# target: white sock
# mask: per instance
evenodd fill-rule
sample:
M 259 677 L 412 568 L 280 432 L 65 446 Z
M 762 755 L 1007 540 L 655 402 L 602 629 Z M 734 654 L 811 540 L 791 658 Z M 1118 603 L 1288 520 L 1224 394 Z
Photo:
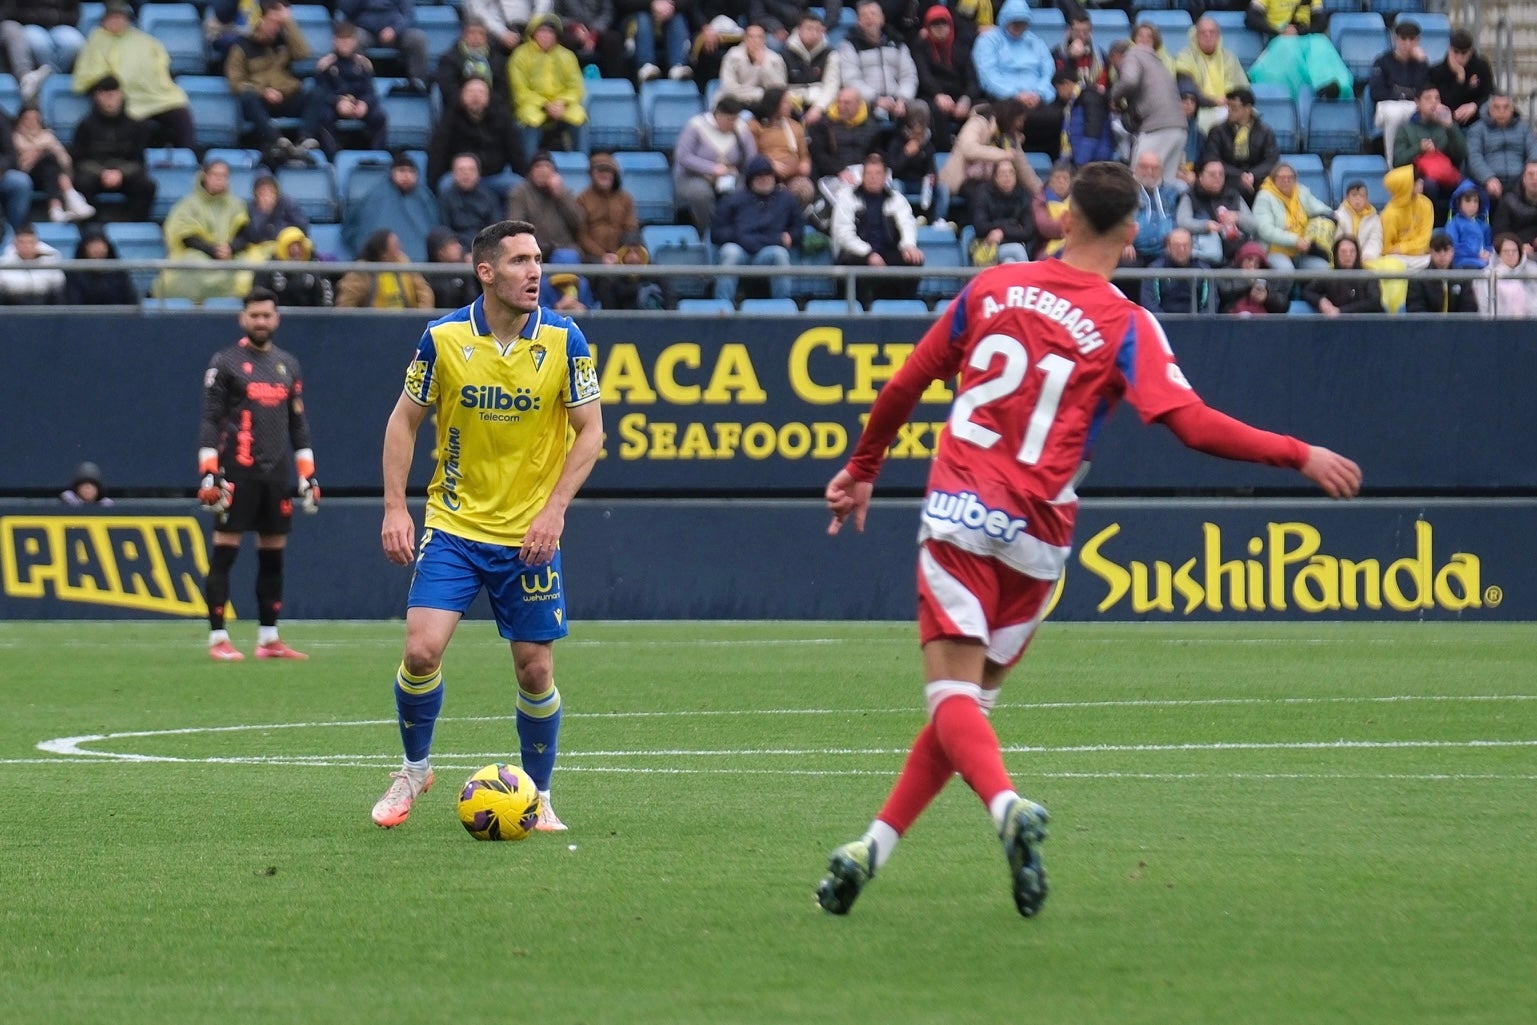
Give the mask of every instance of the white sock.
M 551 799 L 551 790 L 542 790 L 537 792 L 542 805 L 548 807 Z
M 209 645 L 210 647 L 221 642 L 227 642 L 229 639 L 228 631 L 224 629 L 211 630 L 209 636 Z
M 1012 790 L 1007 790 L 996 795 L 989 804 L 989 811 L 998 832 L 1002 834 L 1008 810 L 1014 801 L 1018 800 L 1018 793 Z
M 989 716 L 997 702 L 999 692 L 997 689 L 991 690 L 983 689 L 978 698 L 978 703 L 981 710 L 985 716 Z
M 412 761 L 408 759 L 403 761 L 403 769 L 414 778 L 419 779 L 423 779 L 430 770 L 430 758 L 424 758 L 419 761 Z
M 871 846 L 873 863 L 872 872 L 882 867 L 889 860 L 901 836 L 888 824 L 877 819 L 868 828 L 862 839 Z
M 258 643 L 264 645 L 276 642 L 279 636 L 277 627 L 261 625 L 258 631 Z

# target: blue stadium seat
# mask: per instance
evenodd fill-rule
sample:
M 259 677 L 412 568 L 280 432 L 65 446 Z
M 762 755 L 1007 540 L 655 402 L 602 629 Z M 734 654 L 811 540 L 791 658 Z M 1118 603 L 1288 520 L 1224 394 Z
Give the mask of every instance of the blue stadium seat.
M 1048 154 L 1028 150 L 1025 155 L 1028 163 L 1044 183 L 1051 173 L 1052 160 Z M 936 166 L 941 167 L 944 165 L 936 160 Z
M 652 264 L 659 266 L 703 266 L 709 263 L 708 248 L 692 225 L 653 224 L 642 226 L 642 239 L 649 252 Z M 679 296 L 683 298 L 703 298 L 711 292 L 711 282 L 707 276 L 694 277 L 681 277 L 670 279 Z
M 790 298 L 746 298 L 739 303 L 740 312 L 758 315 L 772 315 L 776 316 L 791 315 L 796 315 L 800 312 L 794 300 Z
M 623 186 L 633 197 L 638 219 L 642 225 L 668 223 L 674 218 L 674 199 L 672 173 L 664 153 L 652 151 L 619 151 L 615 156 Z
M 314 222 L 308 234 L 314 246 L 316 258 L 328 260 L 347 260 L 353 256 L 347 249 L 342 239 L 341 225 L 337 223 Z
M 73 257 L 80 238 L 77 224 L 71 223 L 55 223 L 47 221 L 38 221 L 34 226 L 39 242 L 48 245 L 60 253 L 65 259 Z
M 1319 199 L 1333 206 L 1335 202 L 1332 189 L 1322 160 L 1315 153 L 1291 153 L 1283 152 L 1280 156 L 1280 161 L 1292 165 L 1296 172 L 1299 184 L 1305 186 Z
M 278 169 L 277 178 L 281 192 L 295 201 L 303 212 L 314 222 L 329 222 L 337 220 L 338 208 L 334 182 L 333 169 L 328 167 L 285 167 Z
M 105 7 L 104 2 L 82 2 L 80 6 L 80 16 L 77 28 L 82 34 L 88 37 L 93 29 L 98 26 Z
M 814 299 L 830 298 L 838 294 L 838 284 L 833 277 L 825 275 L 806 275 L 793 278 L 791 284 L 792 293 L 799 297 Z M 816 251 L 808 252 L 804 247 L 798 251 L 792 251 L 792 265 L 807 267 L 830 267 L 833 263 L 830 246 L 824 243 Z M 815 233 L 814 229 L 807 227 L 805 238 Z
M 1032 5 L 1030 25 L 1030 31 L 1046 42 L 1049 48 L 1054 48 L 1062 42 L 1066 27 L 1065 18 L 1060 9 L 1053 7 Z M 1100 42 L 1101 47 L 1107 46 L 1107 42 Z
M 1427 8 L 1423 0 L 1371 0 L 1370 7 L 1385 17 L 1392 15 L 1401 15 L 1407 13 L 1422 12 Z
M 1109 44 L 1118 39 L 1131 37 L 1131 24 L 1125 12 L 1115 8 L 1087 8 L 1094 38 L 1102 46 L 1108 48 Z M 1058 45 L 1061 41 L 1060 36 L 1052 45 Z
M 1389 198 L 1383 177 L 1389 169 L 1386 159 L 1379 154 L 1342 154 L 1334 157 L 1329 166 L 1329 174 L 1332 192 L 1339 200 L 1343 200 L 1347 183 L 1358 178 L 1366 183 L 1370 202 L 1380 210 Z
M 241 128 L 241 117 L 236 99 L 226 91 L 221 95 L 210 93 L 189 93 L 189 107 L 197 132 L 198 141 L 209 146 L 236 146 Z
M 1360 124 L 1360 111 L 1354 102 L 1320 102 L 1313 103 L 1307 126 L 1306 145 L 1308 150 L 1321 155 L 1331 155 L 1343 153 L 1358 153 L 1362 147 L 1362 134 Z
M 108 222 L 105 226 L 105 233 L 118 251 L 120 258 L 130 260 L 165 259 L 167 254 L 162 230 L 159 225 L 148 222 Z
M 930 312 L 929 307 L 922 299 L 904 299 L 882 298 L 873 300 L 869 312 L 873 314 L 882 315 L 927 316 Z
M 176 83 L 190 96 L 196 94 L 223 95 L 230 95 L 228 81 L 221 75 L 196 74 L 177 76 Z
M 266 167 L 253 167 L 251 168 L 232 168 L 230 172 L 229 190 L 230 194 L 242 200 L 249 202 L 252 196 L 256 179 L 264 175 L 271 174 Z
M 203 300 L 202 305 L 203 310 L 238 311 L 242 309 L 244 304 L 243 299 L 237 296 L 212 296 Z
M 260 151 L 252 149 L 227 147 L 211 147 L 205 151 L 203 163 L 214 160 L 221 160 L 228 164 L 232 169 L 249 169 L 259 166 L 262 161 L 262 155 Z
M 388 138 L 391 146 L 426 149 L 433 129 L 434 119 L 429 98 L 423 95 L 390 94 L 383 97 L 381 103 L 388 120 Z
M 45 122 L 66 147 L 71 145 L 76 126 L 91 110 L 90 96 L 78 95 L 66 89 L 40 95 L 40 106 Z M 55 75 L 50 78 L 64 78 L 67 84 L 67 77 Z
M 1297 148 L 1300 138 L 1300 128 L 1297 110 L 1288 94 L 1278 98 L 1268 97 L 1261 98 L 1256 91 L 1255 110 L 1276 135 L 1277 143 L 1282 152 Z
M 1260 34 L 1246 27 L 1240 21 L 1235 27 L 1222 26 L 1222 43 L 1224 48 L 1235 56 L 1245 69 L 1260 55 L 1266 44 L 1265 38 Z M 1229 12 L 1208 12 L 1206 16 L 1214 16 L 1219 13 Z
M 1401 14 L 1395 21 L 1395 26 L 1399 23 L 1414 23 L 1419 25 L 1421 29 L 1420 45 L 1424 52 L 1427 62 L 1433 66 L 1441 62 L 1445 57 L 1448 48 L 1451 29 L 1450 20 L 1446 14 L 1417 12 Z
M 0 73 L 0 112 L 13 121 L 21 107 L 21 98 L 19 84 L 15 76 L 9 73 Z
M 336 187 L 343 209 L 366 193 L 377 182 L 387 175 L 392 158 L 390 152 L 381 150 L 340 150 L 336 155 L 334 167 Z
M 649 127 L 649 147 L 656 152 L 670 152 L 674 147 L 678 135 L 687 120 L 705 109 L 697 86 L 693 82 L 667 79 L 654 79 L 642 84 L 639 95 L 642 122 Z
M 957 236 L 952 231 L 932 226 L 920 226 L 917 233 L 917 243 L 924 256 L 926 268 L 957 268 L 967 265 Z M 924 277 L 919 280 L 917 294 L 920 300 L 929 300 L 953 297 L 963 284 L 962 279 L 955 277 Z
M 589 160 L 587 155 L 577 151 L 556 151 L 551 153 L 552 161 L 557 172 L 571 192 L 579 194 L 590 185 Z
M 592 149 L 630 150 L 639 149 L 643 146 L 638 95 L 628 79 L 596 79 L 587 81 L 585 104 L 588 114 L 588 136 Z
M 819 298 L 810 300 L 806 304 L 805 313 L 809 314 L 843 316 L 857 316 L 862 311 L 857 304 L 851 307 L 846 299 Z
M 152 34 L 162 42 L 170 58 L 170 70 L 173 76 L 184 74 L 203 74 L 208 70 L 210 58 L 208 44 L 200 24 L 196 22 L 190 23 L 172 22 L 157 26 Z M 146 10 L 157 5 L 147 5 Z
M 1343 12 L 1333 16 L 1329 21 L 1328 35 L 1347 67 L 1358 81 L 1365 80 L 1375 59 L 1390 47 L 1390 38 L 1382 16 L 1374 12 Z
M 426 5 L 418 2 L 415 7 L 416 26 L 427 36 L 429 58 L 434 61 L 456 44 L 461 33 L 460 15 L 454 6 Z
M 156 35 L 161 27 L 167 25 L 184 24 L 201 25 L 201 17 L 198 7 L 191 2 L 151 2 L 138 4 L 138 27 L 149 34 Z
M 1165 48 L 1173 55 L 1184 49 L 1187 34 L 1192 25 L 1190 12 L 1181 8 L 1167 9 L 1151 9 L 1149 5 L 1143 4 L 1136 14 L 1135 19 L 1136 24 L 1148 23 L 1157 27 L 1164 38 Z
M 197 305 L 189 299 L 180 297 L 171 297 L 161 298 L 151 297 L 143 300 L 141 305 L 146 311 L 165 312 L 189 312 L 198 309 Z
M 734 312 L 734 308 L 730 302 L 726 300 L 706 297 L 687 297 L 679 300 L 677 308 L 678 312 L 700 314 L 728 315 Z
M 196 152 L 192 149 L 172 147 L 156 147 L 146 151 L 146 166 L 152 168 L 156 167 L 169 168 L 196 168 L 199 164 Z
M 1287 315 L 1292 316 L 1312 316 L 1317 315 L 1317 311 L 1307 302 L 1299 299 L 1293 299 L 1290 303 L 1287 311 Z
M 191 167 L 173 166 L 152 166 L 147 167 L 147 172 L 157 185 L 157 191 L 151 214 L 155 219 L 164 219 L 175 202 L 191 191 L 198 170 L 195 166 Z

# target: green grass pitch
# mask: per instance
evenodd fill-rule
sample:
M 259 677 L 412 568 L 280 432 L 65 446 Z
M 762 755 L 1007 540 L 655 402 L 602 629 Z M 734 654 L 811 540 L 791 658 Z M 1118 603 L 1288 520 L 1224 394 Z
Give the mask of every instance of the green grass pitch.
M 846 919 L 823 915 L 811 898 L 831 847 L 860 833 L 884 797 L 922 715 L 917 649 L 907 624 L 580 623 L 556 651 L 566 715 L 554 795 L 571 832 L 507 845 L 472 841 L 453 814 L 458 785 L 482 763 L 516 759 L 510 658 L 488 622 L 465 623 L 448 655 L 446 707 L 436 735 L 438 784 L 400 829 L 377 830 L 367 815 L 399 759 L 390 688 L 403 630 L 398 623 L 287 623 L 284 638 L 314 656 L 307 664 L 208 663 L 197 623 L 11 623 L 0 624 L 0 987 L 6 1023 L 326 1022 L 751 1023 L 1114 1023 L 1529 1023 L 1537 1020 L 1537 624 L 1049 625 L 1013 677 L 993 717 L 1019 788 L 1052 810 L 1044 853 L 1053 893 L 1040 917 L 1026 922 L 1013 911 L 1004 859 L 978 800 L 957 779 L 919 822 Z M 253 627 L 234 631 L 249 654 Z

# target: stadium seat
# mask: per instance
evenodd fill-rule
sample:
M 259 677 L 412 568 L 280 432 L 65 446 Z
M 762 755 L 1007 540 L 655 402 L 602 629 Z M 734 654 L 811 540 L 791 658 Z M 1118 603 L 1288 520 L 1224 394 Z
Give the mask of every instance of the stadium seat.
M 693 226 L 655 224 L 642 226 L 642 239 L 649 252 L 652 264 L 659 266 L 682 266 L 699 267 L 709 264 L 708 249 Z M 681 298 L 702 298 L 710 293 L 711 283 L 707 276 L 671 278 L 673 285 Z
M 201 16 L 197 6 L 189 2 L 151 2 L 138 5 L 138 27 L 147 33 L 157 35 L 160 28 L 166 25 L 181 24 L 201 25 Z
M 623 188 L 631 194 L 635 202 L 637 218 L 643 225 L 668 223 L 674 218 L 674 199 L 672 173 L 664 153 L 652 151 L 620 151 L 615 154 L 615 161 L 619 168 Z
M 869 312 L 873 314 L 884 315 L 928 316 L 930 309 L 922 299 L 905 299 L 881 298 L 872 301 Z
M 1312 316 L 1317 315 L 1317 311 L 1306 301 L 1298 299 L 1292 299 L 1287 311 L 1287 315 L 1292 316 Z
M 1260 34 L 1244 26 L 1241 21 L 1234 27 L 1222 26 L 1222 39 L 1223 47 L 1237 58 L 1245 69 L 1261 54 L 1266 44 L 1265 38 Z M 1211 16 L 1222 12 L 1207 12 L 1207 16 Z
M 809 300 L 805 307 L 805 313 L 809 314 L 843 316 L 857 316 L 861 311 L 860 307 L 856 304 L 851 307 L 847 299 L 819 298 Z
M 39 242 L 48 245 L 60 253 L 66 259 L 73 256 L 80 239 L 78 225 L 71 223 L 55 223 L 47 221 L 38 221 L 34 226 Z
M 678 134 L 688 119 L 705 109 L 697 86 L 693 82 L 658 78 L 642 84 L 639 95 L 642 122 L 649 127 L 648 146 L 657 153 L 669 152 L 674 148 Z
M 556 171 L 560 175 L 568 189 L 576 195 L 582 192 L 590 185 L 589 159 L 586 154 L 575 151 L 555 151 L 550 154 Z
M 1131 24 L 1125 12 L 1115 8 L 1091 8 L 1088 12 L 1094 38 L 1102 46 L 1106 48 L 1117 39 L 1127 38 L 1131 37 Z M 1059 45 L 1061 41 L 1060 35 L 1052 45 Z
M 210 93 L 189 93 L 189 108 L 201 143 L 211 146 L 237 146 L 241 125 L 240 111 L 236 99 L 226 91 L 221 95 Z
M 105 2 L 82 2 L 80 6 L 80 15 L 77 27 L 81 34 L 88 37 L 93 29 L 98 26 L 105 7 Z
M 1153 9 L 1147 4 L 1142 4 L 1135 17 L 1136 24 L 1151 24 L 1157 27 L 1164 38 L 1165 48 L 1173 55 L 1183 50 L 1188 31 L 1192 25 L 1190 12 L 1182 8 L 1166 9 Z
M 295 201 L 306 216 L 315 222 L 329 222 L 337 220 L 338 208 L 334 182 L 333 169 L 328 167 L 285 167 L 278 169 L 277 178 L 281 192 Z
M 1296 108 L 1288 94 L 1280 97 L 1260 97 L 1256 90 L 1255 110 L 1275 134 L 1278 147 L 1283 151 L 1296 149 L 1300 141 L 1299 120 Z
M 967 266 L 956 234 L 948 229 L 930 226 L 920 226 L 917 233 L 917 245 L 924 255 L 926 268 L 957 268 Z M 963 279 L 951 276 L 939 277 L 924 277 L 919 280 L 917 294 L 920 301 L 953 297 L 963 284 Z
M 41 92 L 39 98 L 40 109 L 47 125 L 67 148 L 71 145 L 76 126 L 92 110 L 89 96 L 77 95 L 67 88 Z M 45 81 L 51 81 L 55 78 L 62 78 L 67 87 L 68 77 L 56 75 Z
M 14 120 L 21 107 L 21 98 L 19 84 L 15 76 L 9 73 L 0 73 L 0 112 L 9 119 Z
M 177 200 L 192 190 L 194 181 L 198 171 L 197 167 L 167 166 L 156 166 L 152 165 L 147 168 L 147 172 L 157 185 L 157 191 L 151 214 L 155 219 L 163 219 Z
M 1370 7 L 1385 17 L 1402 15 L 1408 13 L 1423 12 L 1427 8 L 1423 0 L 1371 0 Z
M 337 223 L 312 222 L 308 236 L 313 244 L 316 258 L 327 260 L 349 260 L 353 255 L 347 249 L 342 239 L 341 225 Z
M 172 22 L 157 26 L 153 33 L 164 45 L 170 58 L 170 70 L 173 76 L 184 74 L 203 74 L 208 70 L 210 59 L 208 44 L 201 25 L 196 22 L 189 24 L 178 22 Z M 158 5 L 146 5 L 146 10 Z
M 740 312 L 761 315 L 797 315 L 800 311 L 793 299 L 789 298 L 746 298 L 739 303 Z
M 184 312 L 195 311 L 198 307 L 190 299 L 179 297 L 172 297 L 162 298 L 150 297 L 142 300 L 141 305 L 146 311 L 163 312 Z
M 161 260 L 167 257 L 163 234 L 159 225 L 147 222 L 108 222 L 105 226 L 105 232 L 123 260 Z M 155 276 L 153 271 L 130 272 L 136 288 L 141 295 L 147 292 Z
M 172 147 L 157 147 L 146 151 L 146 167 L 181 168 L 196 168 L 199 164 L 196 152 L 192 149 Z
M 1315 102 L 1310 111 L 1306 137 L 1306 148 L 1319 155 L 1331 155 L 1343 153 L 1358 153 L 1362 147 L 1362 134 L 1360 124 L 1360 112 L 1354 101 L 1338 102 Z
M 1342 154 L 1334 157 L 1329 166 L 1329 176 L 1333 195 L 1343 201 L 1346 183 L 1358 179 L 1363 180 L 1367 186 L 1370 202 L 1380 210 L 1389 198 L 1383 177 L 1389 169 L 1386 159 L 1378 154 Z
M 388 139 L 390 144 L 397 147 L 426 149 L 433 130 L 434 118 L 429 97 L 422 95 L 392 94 L 383 97 L 380 103 L 388 119 Z
M 221 160 L 228 164 L 232 169 L 249 169 L 259 166 L 262 162 L 262 155 L 260 151 L 246 148 L 216 147 L 210 147 L 204 154 L 204 163 L 214 160 Z
M 641 149 L 643 145 L 638 94 L 628 79 L 596 79 L 587 81 L 585 104 L 588 114 L 588 137 L 592 149 L 629 150 Z
M 242 200 L 249 202 L 253 194 L 256 179 L 271 172 L 265 167 L 259 166 L 250 168 L 231 168 L 230 174 L 229 189 L 230 194 Z
M 1055 7 L 1045 7 L 1032 5 L 1030 25 L 1030 31 L 1047 43 L 1048 48 L 1054 48 L 1061 44 L 1066 28 L 1066 22 L 1061 10 Z M 1106 43 L 1102 42 L 1100 46 L 1104 47 Z
M 1034 151 L 1027 151 L 1025 155 L 1028 163 L 1044 183 L 1051 173 L 1052 160 L 1048 154 Z M 941 167 L 944 166 L 936 160 L 936 166 Z
M 728 315 L 734 312 L 734 308 L 730 302 L 722 299 L 710 298 L 683 298 L 678 301 L 677 311 L 684 313 Z
M 415 7 L 416 26 L 427 36 L 429 56 L 434 60 L 455 46 L 461 33 L 460 14 L 455 7 L 438 5 L 429 6 L 418 2 Z
M 792 293 L 797 296 L 811 299 L 830 298 L 838 294 L 838 282 L 832 276 L 822 274 L 798 276 L 792 279 L 791 286 Z M 792 251 L 792 265 L 806 267 L 831 267 L 833 263 L 830 247 L 823 239 L 823 244 L 808 252 L 804 245 L 799 251 Z M 815 234 L 815 230 L 807 227 L 805 238 Z
M 1333 192 L 1322 160 L 1315 153 L 1291 153 L 1283 152 L 1280 156 L 1280 161 L 1291 165 L 1295 169 L 1299 183 L 1307 188 L 1319 199 L 1331 205 L 1336 205 Z
M 236 296 L 213 296 L 203 300 L 201 307 L 205 310 L 228 311 L 240 311 L 244 305 L 243 298 Z
M 366 193 L 375 183 L 387 175 L 392 158 L 390 152 L 379 150 L 340 150 L 336 155 L 334 167 L 336 187 L 343 209 Z
M 1328 36 L 1356 81 L 1364 81 L 1369 75 L 1372 62 L 1390 47 L 1390 36 L 1381 15 L 1374 12 L 1343 12 L 1333 16 L 1329 21 Z
M 1414 23 L 1419 25 L 1421 29 L 1420 45 L 1429 64 L 1434 66 L 1443 60 L 1449 47 L 1451 29 L 1450 20 L 1446 14 L 1436 13 L 1415 12 L 1401 14 L 1395 21 L 1395 26 L 1399 23 Z

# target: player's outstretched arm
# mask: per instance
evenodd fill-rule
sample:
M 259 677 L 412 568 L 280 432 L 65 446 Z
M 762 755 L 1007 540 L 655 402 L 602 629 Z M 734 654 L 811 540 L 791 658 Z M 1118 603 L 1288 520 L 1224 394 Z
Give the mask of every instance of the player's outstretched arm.
M 402 393 L 389 419 L 386 429 L 383 450 L 384 517 L 381 532 L 382 547 L 389 560 L 399 565 L 408 565 L 412 560 L 415 545 L 414 524 L 406 504 L 406 485 L 413 457 L 417 431 L 427 415 L 429 408 L 417 404 Z
M 1361 470 L 1355 462 L 1328 449 L 1318 446 L 1309 446 L 1307 459 L 1300 471 L 1305 476 L 1316 484 L 1330 497 L 1340 499 L 1354 497 L 1359 491 L 1362 479 Z
M 833 516 L 827 531 L 830 536 L 837 534 L 845 522 L 852 514 L 855 530 L 862 533 L 874 483 L 855 479 L 845 468 L 839 471 L 825 489 L 826 502 Z

